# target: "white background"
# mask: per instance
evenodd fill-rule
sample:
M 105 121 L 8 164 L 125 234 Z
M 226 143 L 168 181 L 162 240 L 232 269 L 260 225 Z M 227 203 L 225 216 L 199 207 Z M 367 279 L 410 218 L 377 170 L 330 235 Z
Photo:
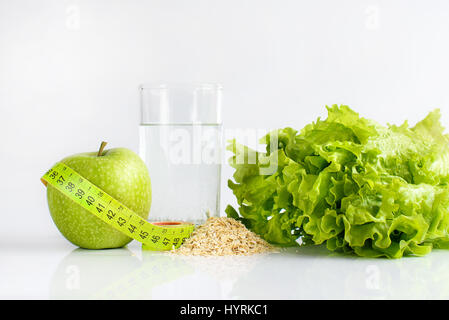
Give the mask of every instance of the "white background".
M 289 126 L 299 129 L 319 116 L 325 116 L 325 104 L 347 104 L 364 116 L 385 123 L 401 123 L 407 119 L 413 124 L 435 108 L 441 108 L 444 126 L 449 127 L 449 2 L 442 0 L 423 1 L 333 0 L 304 1 L 232 0 L 168 0 L 138 1 L 101 0 L 77 1 L 41 0 L 0 0 L 0 165 L 2 176 L 0 187 L 1 214 L 0 233 L 0 249 L 10 247 L 14 243 L 30 245 L 35 241 L 66 243 L 53 224 L 47 209 L 45 190 L 39 180 L 40 176 L 59 159 L 78 152 L 94 151 L 102 140 L 109 141 L 109 147 L 127 147 L 138 152 L 139 97 L 137 88 L 140 83 L 165 81 L 188 82 L 219 82 L 224 86 L 223 119 L 225 128 L 273 128 Z M 225 186 L 232 172 L 228 167 L 223 172 L 222 209 L 234 199 Z

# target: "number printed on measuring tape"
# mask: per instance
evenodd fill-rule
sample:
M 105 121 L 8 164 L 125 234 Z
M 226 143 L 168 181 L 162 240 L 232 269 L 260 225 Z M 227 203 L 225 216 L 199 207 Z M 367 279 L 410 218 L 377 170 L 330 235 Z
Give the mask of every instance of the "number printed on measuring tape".
M 45 185 L 55 188 L 106 223 L 130 237 L 144 244 L 144 248 L 152 250 L 168 250 L 179 247 L 184 241 L 193 231 L 195 227 L 191 224 L 184 224 L 165 226 L 152 224 L 132 211 L 117 200 L 96 186 L 69 167 L 62 163 L 57 163 L 54 167 L 47 171 L 41 179 Z

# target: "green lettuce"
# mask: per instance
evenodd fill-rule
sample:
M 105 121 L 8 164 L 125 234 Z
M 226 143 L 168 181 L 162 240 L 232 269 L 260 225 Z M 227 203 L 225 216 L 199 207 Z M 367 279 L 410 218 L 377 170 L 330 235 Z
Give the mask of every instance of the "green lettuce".
M 308 125 L 299 132 L 289 127 L 273 131 L 261 139 L 261 143 L 266 145 L 266 152 L 257 152 L 233 140 L 227 148 L 235 154 L 229 161 L 235 169 L 234 178 L 227 183 L 237 199 L 238 206 L 237 210 L 230 206 L 226 208 L 227 215 L 240 220 L 250 229 L 271 243 L 283 246 L 315 244 L 325 244 L 328 249 L 354 253 L 360 256 L 398 258 L 407 255 L 423 256 L 435 248 L 449 248 L 449 139 L 440 123 L 440 110 L 435 110 L 412 128 L 408 124 L 383 126 L 374 121 L 362 118 L 347 106 L 327 107 L 328 117 Z M 275 167 L 266 175 L 267 168 Z

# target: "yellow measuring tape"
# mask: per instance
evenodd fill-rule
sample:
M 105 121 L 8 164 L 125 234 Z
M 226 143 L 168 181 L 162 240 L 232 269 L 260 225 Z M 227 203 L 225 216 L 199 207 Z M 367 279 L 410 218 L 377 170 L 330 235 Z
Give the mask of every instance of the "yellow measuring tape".
M 173 222 L 159 222 L 150 223 L 141 217 L 83 177 L 78 173 L 66 165 L 60 162 L 45 173 L 41 180 L 46 187 L 49 184 L 55 188 L 106 223 L 130 237 L 142 243 L 143 249 L 150 250 L 168 250 L 179 247 L 190 235 L 194 229 L 194 225 L 189 223 Z

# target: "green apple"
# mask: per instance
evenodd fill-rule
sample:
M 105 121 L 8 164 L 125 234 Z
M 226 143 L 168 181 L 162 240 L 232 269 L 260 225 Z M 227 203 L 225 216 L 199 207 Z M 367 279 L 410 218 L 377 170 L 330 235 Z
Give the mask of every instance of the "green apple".
M 65 158 L 60 161 L 65 164 L 143 218 L 148 218 L 151 204 L 151 184 L 148 170 L 145 164 L 138 155 L 129 149 L 117 148 L 103 151 L 106 142 L 101 144 L 100 151 L 76 154 Z M 52 219 L 63 236 L 72 243 L 82 248 L 95 249 L 115 248 L 122 247 L 129 243 L 132 239 L 110 226 L 50 185 L 47 186 L 47 200 Z

